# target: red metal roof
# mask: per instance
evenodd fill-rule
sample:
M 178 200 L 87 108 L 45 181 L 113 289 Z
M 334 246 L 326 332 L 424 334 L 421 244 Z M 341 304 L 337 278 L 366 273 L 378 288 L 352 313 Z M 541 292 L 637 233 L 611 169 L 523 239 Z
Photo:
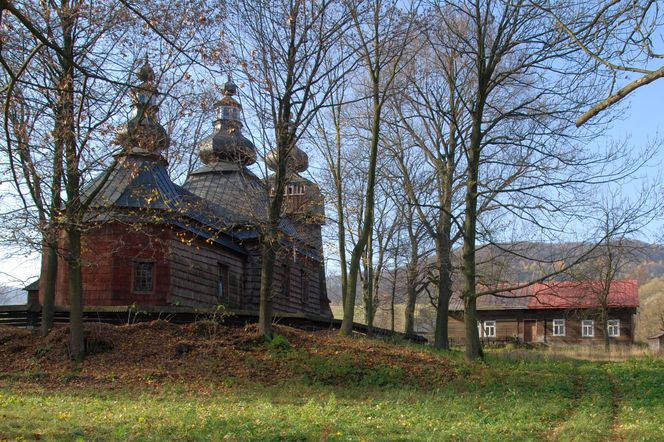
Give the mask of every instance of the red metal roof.
M 593 280 L 591 281 L 577 281 L 554 282 L 543 284 L 537 284 L 532 287 L 532 296 L 528 305 L 528 309 L 594 308 L 599 307 L 603 304 L 604 281 Z M 610 284 L 607 300 L 608 307 L 614 308 L 627 307 L 639 307 L 638 284 L 636 280 L 614 280 Z
M 596 308 L 601 306 L 601 300 L 604 282 L 597 280 L 589 280 L 587 281 L 564 281 L 539 283 L 515 290 L 506 290 L 510 285 L 514 286 L 518 284 L 502 284 L 493 287 L 497 290 L 497 295 L 487 295 L 477 298 L 477 310 L 510 310 Z M 616 280 L 611 282 L 608 297 L 608 308 L 633 308 L 639 306 L 638 284 L 636 280 Z M 463 302 L 455 292 L 450 301 L 450 311 L 463 311 Z M 488 287 L 478 287 L 478 292 L 486 291 Z

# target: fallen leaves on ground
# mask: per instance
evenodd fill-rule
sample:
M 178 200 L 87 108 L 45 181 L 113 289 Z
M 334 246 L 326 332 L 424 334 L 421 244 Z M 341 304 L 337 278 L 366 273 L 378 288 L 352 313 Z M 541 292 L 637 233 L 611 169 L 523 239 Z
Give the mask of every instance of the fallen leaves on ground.
M 320 331 L 307 331 L 276 324 L 273 329 L 288 340 L 288 349 L 271 348 L 260 335 L 254 323 L 243 327 L 219 325 L 211 321 L 200 321 L 180 326 L 163 320 L 122 326 L 100 323 L 89 323 L 85 325 L 88 355 L 83 363 L 77 364 L 68 359 L 68 327 L 58 327 L 46 338 L 39 337 L 38 332 L 0 325 L 0 386 L 9 379 L 14 385 L 18 382 L 50 388 L 81 386 L 120 388 L 151 385 L 157 387 L 169 383 L 182 383 L 193 387 L 246 381 L 270 385 L 301 378 L 311 366 L 324 361 L 320 369 L 333 371 L 336 363 L 349 365 L 353 370 L 392 369 L 402 373 L 404 382 L 425 387 L 430 387 L 448 382 L 456 374 L 455 361 L 422 348 L 401 345 L 362 336 L 341 337 L 336 330 Z

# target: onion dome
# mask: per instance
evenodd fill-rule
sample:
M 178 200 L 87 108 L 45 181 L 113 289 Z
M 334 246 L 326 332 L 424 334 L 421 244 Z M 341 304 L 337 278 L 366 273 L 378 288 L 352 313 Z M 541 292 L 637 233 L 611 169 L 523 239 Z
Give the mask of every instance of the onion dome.
M 134 152 L 139 151 L 156 154 L 160 153 L 168 147 L 170 141 L 167 132 L 160 124 L 158 120 L 159 105 L 157 100 L 159 93 L 154 72 L 146 56 L 144 63 L 136 73 L 136 77 L 141 83 L 133 87 L 130 93 L 132 102 L 131 113 L 128 121 L 118 136 L 117 141 L 128 151 Z
M 289 151 L 286 163 L 287 172 L 301 173 L 307 170 L 309 162 L 308 155 L 296 146 Z M 265 160 L 267 167 L 272 171 L 276 172 L 278 167 L 277 154 L 277 149 L 274 149 L 266 154 Z
M 217 108 L 217 118 L 214 124 L 214 132 L 212 136 L 204 140 L 200 146 L 200 157 L 205 164 L 213 164 L 219 162 L 237 163 L 246 166 L 253 164 L 256 160 L 256 149 L 252 142 L 243 136 L 241 132 L 243 125 L 241 120 L 242 116 L 242 107 L 234 97 L 237 93 L 237 87 L 230 79 L 224 86 L 223 97 L 219 102 Z

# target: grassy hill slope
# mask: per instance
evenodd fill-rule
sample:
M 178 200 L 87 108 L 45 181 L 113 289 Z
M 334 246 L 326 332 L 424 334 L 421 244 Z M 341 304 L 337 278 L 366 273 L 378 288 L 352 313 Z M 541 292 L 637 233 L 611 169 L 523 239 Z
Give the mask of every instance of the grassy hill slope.
M 664 383 L 664 360 L 649 358 L 608 364 L 569 359 L 536 352 L 490 352 L 487 363 L 465 363 L 458 353 L 441 353 L 425 348 L 360 337 L 339 337 L 335 331 L 313 333 L 277 326 L 278 337 L 267 343 L 257 335 L 255 327 L 231 328 L 204 322 L 183 326 L 157 322 L 127 326 L 94 325 L 88 328 L 92 354 L 80 366 L 66 359 L 67 329 L 59 329 L 45 340 L 30 331 L 0 327 L 0 440 L 168 440 L 295 441 L 554 440 L 657 440 L 664 425 Z

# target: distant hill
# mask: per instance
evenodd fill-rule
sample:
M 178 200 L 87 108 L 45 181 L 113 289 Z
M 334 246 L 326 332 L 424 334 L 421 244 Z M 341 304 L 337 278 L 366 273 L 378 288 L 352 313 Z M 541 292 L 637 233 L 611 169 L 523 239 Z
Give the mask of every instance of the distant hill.
M 525 242 L 502 244 L 483 248 L 478 251 L 477 263 L 479 268 L 485 267 L 489 271 L 505 280 L 524 281 L 532 280 L 561 268 L 589 251 L 590 245 L 583 243 L 547 243 Z M 637 279 L 641 285 L 656 277 L 664 277 L 664 246 L 656 244 L 650 244 L 638 241 L 630 241 L 627 245 L 630 251 L 629 261 L 619 278 Z
M 643 341 L 660 330 L 664 330 L 664 277 L 656 277 L 639 287 L 639 291 L 641 303 L 636 324 L 636 340 Z

